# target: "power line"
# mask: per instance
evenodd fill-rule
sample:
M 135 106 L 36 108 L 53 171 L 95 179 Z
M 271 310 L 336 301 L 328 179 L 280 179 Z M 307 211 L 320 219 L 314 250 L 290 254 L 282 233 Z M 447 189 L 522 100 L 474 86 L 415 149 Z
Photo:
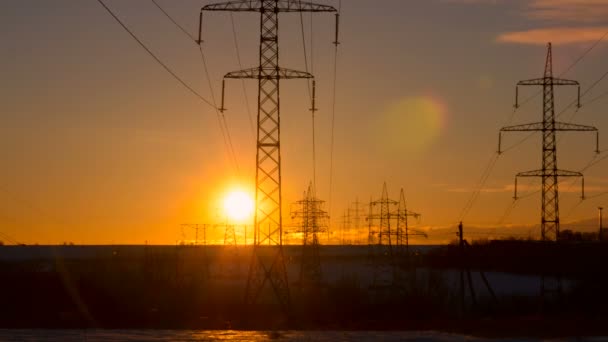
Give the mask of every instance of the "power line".
M 498 153 L 494 153 L 486 166 L 478 183 L 470 197 L 465 206 L 462 210 L 458 221 L 462 221 L 471 209 L 479 196 L 481 192 L 493 170 L 500 155 Z
M 340 44 L 339 39 L 339 23 L 336 19 L 336 30 L 335 34 L 334 51 L 333 78 L 332 103 L 330 143 L 330 161 L 329 184 L 328 210 L 330 217 L 330 222 L 332 217 L 331 213 L 332 205 L 333 183 L 333 173 L 334 151 L 335 140 L 334 136 L 335 128 L 336 104 L 337 76 L 337 63 L 339 54 L 338 45 Z M 342 1 L 338 0 L 338 10 L 336 14 L 337 19 L 341 16 Z
M 459 221 L 463 219 L 471 208 L 479 195 L 493 168 L 495 163 L 494 156 L 486 167 L 478 184 L 461 213 L 461 217 Z M 602 41 L 608 36 L 608 30 L 602 37 L 595 42 L 580 56 L 569 65 L 560 75 L 561 76 L 565 74 L 577 65 L 581 61 Z M 531 100 L 540 94 L 542 90 L 537 92 L 520 103 L 518 107 L 515 107 L 507 121 L 507 126 L 514 119 L 517 109 L 525 105 Z M 535 134 L 531 133 L 519 141 L 500 152 L 503 153 L 507 152 L 522 144 L 533 136 Z M 608 76 L 608 72 L 606 72 L 587 89 L 581 96 L 581 98 L 591 91 L 598 84 L 606 77 Z M 500 221 L 504 220 L 516 205 L 515 200 L 507 209 Z M 573 101 L 556 116 L 559 117 L 577 102 Z M 600 98 L 593 98 L 591 102 Z M 608 95 L 608 92 L 607 92 L 601 96 Z
M 221 113 L 216 104 L 217 104 L 214 93 L 211 81 L 209 72 L 207 66 L 206 59 L 201 45 L 199 45 L 199 49 L 204 70 L 208 84 L 214 106 L 220 125 L 221 127 L 223 123 L 223 131 L 225 131 L 225 142 L 227 142 L 229 153 L 236 168 L 238 174 L 240 174 L 240 170 L 238 162 L 232 141 L 230 133 L 228 128 L 226 119 L 223 113 Z
M 225 116 L 218 109 L 210 77 L 208 70 L 205 56 L 201 45 L 197 44 L 200 52 L 204 70 L 208 84 L 212 99 L 212 105 L 208 100 L 204 100 L 213 107 L 218 118 L 218 121 L 226 149 L 235 167 L 238 175 L 240 173 L 240 169 L 228 127 Z M 154 5 L 179 29 L 189 38 L 195 43 L 197 43 L 195 37 L 191 34 L 182 26 L 165 10 L 155 0 L 151 0 Z M 123 24 L 119 21 L 124 28 L 148 51 L 149 51 Z M 119 20 L 108 8 L 105 4 L 104 7 L 118 20 Z M 103 4 L 102 0 L 97 0 L 99 1 Z
M 310 80 L 307 78 L 307 88 L 309 100 L 312 104 L 311 110 L 312 114 L 311 116 L 312 134 L 312 154 L 313 188 L 316 193 L 316 147 L 315 124 L 315 114 L 316 108 L 314 108 L 313 97 Z M 309 68 L 308 57 L 305 33 L 304 22 L 304 18 L 303 11 L 299 13 L 300 20 L 301 34 L 303 50 L 303 54 L 305 67 L 305 71 L 312 73 L 313 66 L 312 47 L 313 40 L 312 35 L 312 12 L 311 15 L 311 25 L 310 29 L 311 34 L 310 61 L 310 70 Z M 297 0 L 300 7 L 302 7 L 301 0 Z
M 581 61 L 601 42 L 608 36 L 608 31 L 607 31 L 596 41 L 581 55 L 568 66 L 565 70 L 560 73 L 558 77 L 562 77 L 564 75 L 572 69 Z M 521 106 L 527 103 L 539 95 L 542 91 L 543 90 L 539 90 L 532 95 L 521 102 Z
M 216 108 L 212 103 L 201 95 L 190 86 L 184 81 L 170 68 L 153 53 L 132 31 L 128 28 L 102 0 L 97 0 L 104 8 L 131 37 L 164 69 L 183 86 L 194 95 L 198 98 L 204 103 L 214 108 Z
M 608 36 L 608 31 L 607 31 L 596 41 L 578 58 L 567 68 L 559 75 L 560 77 L 564 75 L 568 72 L 583 59 L 601 42 Z
M 196 42 L 196 38 L 190 33 L 182 26 L 159 5 L 155 0 L 151 0 L 156 7 L 176 26 L 186 35 Z
M 584 92 L 581 93 L 580 97 L 581 99 L 585 96 L 603 80 L 608 76 L 608 71 L 603 74 L 598 79 L 593 82 L 591 86 L 587 88 Z M 507 152 L 515 148 L 534 136 L 534 133 L 531 133 L 526 136 L 517 142 L 502 151 L 501 153 Z M 567 110 L 573 107 L 579 101 L 576 99 L 572 101 L 557 114 L 556 113 L 556 118 L 558 118 L 565 114 Z M 591 100 L 584 104 L 585 105 L 595 101 L 604 96 L 608 95 L 608 92 L 607 92 Z M 568 122 L 572 121 L 575 115 L 579 112 L 579 108 L 576 108 L 572 116 L 566 121 Z
M 252 134 L 254 138 L 256 137 L 255 130 L 253 122 L 253 118 L 249 102 L 245 83 L 245 79 L 241 79 L 241 83 L 245 102 L 246 110 L 247 110 L 250 129 Z M 243 70 L 239 46 L 236 31 L 236 26 L 232 12 L 229 13 L 232 26 L 233 39 L 236 53 L 239 70 Z

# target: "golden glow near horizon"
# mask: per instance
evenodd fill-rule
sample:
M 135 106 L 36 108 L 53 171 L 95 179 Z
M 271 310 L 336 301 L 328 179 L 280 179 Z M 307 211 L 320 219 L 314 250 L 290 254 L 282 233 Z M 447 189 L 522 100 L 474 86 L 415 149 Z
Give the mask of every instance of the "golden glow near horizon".
M 228 219 L 234 223 L 243 223 L 251 218 L 253 213 L 254 207 L 254 202 L 251 195 L 241 190 L 233 190 L 228 193 L 224 199 L 224 211 Z

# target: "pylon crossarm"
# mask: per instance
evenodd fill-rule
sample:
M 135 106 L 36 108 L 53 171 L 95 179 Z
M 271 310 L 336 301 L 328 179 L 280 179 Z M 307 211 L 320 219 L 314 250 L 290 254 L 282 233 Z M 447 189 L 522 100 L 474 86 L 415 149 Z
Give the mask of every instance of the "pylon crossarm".
M 210 4 L 205 6 L 201 8 L 201 12 L 204 11 L 238 11 L 253 12 L 257 12 L 261 11 L 263 3 L 264 2 L 260 1 L 238 0 L 240 1 L 232 1 Z
M 519 108 L 519 86 L 544 86 L 548 85 L 557 86 L 578 86 L 578 94 L 577 107 L 579 108 L 581 107 L 580 100 L 580 85 L 578 81 L 548 77 L 546 78 L 539 78 L 520 81 L 517 83 L 516 90 L 515 108 Z
M 549 84 L 553 84 L 555 86 L 580 86 L 578 81 L 550 77 L 548 78 L 539 78 L 519 81 L 516 86 L 540 86 L 545 85 L 545 82 Z
M 269 1 L 255 0 L 239 0 L 237 1 L 229 1 L 220 3 L 210 4 L 203 7 L 200 11 L 232 11 L 255 12 L 260 12 L 268 7 L 265 3 Z M 294 0 L 280 0 L 275 2 L 278 12 L 338 12 L 335 8 L 331 6 L 304 1 Z
M 497 153 L 500 155 L 502 152 L 502 136 L 503 132 L 513 132 L 536 131 L 543 131 L 543 123 L 539 122 L 538 123 L 534 123 L 518 125 L 504 127 L 500 129 L 499 134 L 498 145 L 498 149 Z
M 596 127 L 583 125 L 574 124 L 562 122 L 556 122 L 554 123 L 555 127 L 555 131 L 588 131 L 597 132 L 598 130 Z
M 532 171 L 521 172 L 517 174 L 516 173 L 514 184 L 514 194 L 513 198 L 514 200 L 518 200 L 519 199 L 517 195 L 518 193 L 518 178 L 521 177 L 542 177 L 544 174 L 543 170 L 534 170 Z
M 559 177 L 583 177 L 583 175 L 581 172 L 562 170 L 556 170 L 556 175 Z
M 518 178 L 521 177 L 543 177 L 544 173 L 543 170 L 535 170 L 531 171 L 521 172 L 517 174 L 516 174 L 515 178 L 514 195 L 513 199 L 517 200 L 519 199 L 517 195 L 518 191 Z
M 518 86 L 534 86 L 543 85 L 545 81 L 545 79 L 543 78 L 538 78 L 534 79 L 524 80 L 518 82 L 517 85 Z
M 538 123 L 523 124 L 504 127 L 500 129 L 500 132 L 506 132 L 525 131 L 542 131 L 543 129 L 543 123 L 541 122 L 536 122 Z
M 227 73 L 223 78 L 236 79 L 314 79 L 313 75 L 307 72 L 284 68 L 279 68 L 278 70 L 275 68 L 248 68 L 250 69 L 245 69 Z
M 580 85 L 578 81 L 572 80 L 563 79 L 557 78 L 552 78 L 553 82 L 553 85 L 558 86 L 578 86 Z
M 297 0 L 282 0 L 274 1 L 252 0 L 236 0 L 217 3 L 207 5 L 201 8 L 199 19 L 199 29 L 197 43 L 202 44 L 203 11 L 218 11 L 241 12 L 263 12 L 271 10 L 278 12 L 326 12 L 338 14 L 338 11 L 332 6 Z M 336 15 L 336 30 L 335 35 L 336 39 L 334 44 L 338 44 L 338 27 L 339 17 Z

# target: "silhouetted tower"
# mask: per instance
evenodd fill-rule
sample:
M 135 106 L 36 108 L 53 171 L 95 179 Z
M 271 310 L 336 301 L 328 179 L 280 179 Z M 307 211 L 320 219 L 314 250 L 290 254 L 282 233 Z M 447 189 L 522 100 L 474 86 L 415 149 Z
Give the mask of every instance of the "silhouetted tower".
M 203 236 L 202 245 L 205 246 L 206 244 L 206 230 L 208 225 L 206 224 L 182 224 L 181 227 L 182 227 L 182 231 L 186 228 L 194 229 L 195 233 L 195 238 L 194 245 L 198 245 L 199 239 L 199 230 L 203 229 L 202 230 L 202 238 Z
M 348 214 L 349 218 L 348 222 L 349 224 L 347 231 L 350 238 L 350 243 L 353 243 L 353 230 L 356 238 L 358 236 L 361 228 L 361 218 L 364 214 L 364 208 L 363 203 L 359 202 L 357 198 L 351 205 L 348 210 Z
M 225 225 L 224 242 L 224 246 L 231 246 L 236 247 L 237 245 L 236 233 L 235 229 L 235 225 L 227 222 Z
M 350 228 L 351 222 L 350 212 L 349 209 L 346 209 L 343 214 L 343 218 L 342 222 L 340 242 L 341 245 L 345 245 L 346 239 L 345 241 L 346 231 Z
M 185 229 L 193 229 L 195 232 L 195 236 L 194 245 L 197 246 L 199 245 L 200 230 L 202 230 L 202 241 L 200 253 L 200 257 L 202 266 L 202 274 L 205 278 L 209 278 L 210 274 L 209 263 L 210 265 L 209 258 L 207 251 L 207 232 L 208 224 L 195 224 L 189 223 L 180 225 L 183 233 Z
M 237 247 L 236 226 L 235 224 L 229 222 L 228 217 L 224 223 L 214 225 L 215 227 L 224 228 L 224 239 L 222 251 L 218 259 L 219 267 L 218 276 L 226 278 L 236 278 L 240 273 L 241 267 L 239 257 L 239 252 Z
M 498 152 L 501 153 L 502 132 L 515 132 L 538 131 L 543 133 L 542 152 L 542 169 L 518 173 L 515 178 L 515 199 L 517 199 L 517 177 L 542 177 L 541 212 L 541 236 L 542 240 L 554 241 L 558 239 L 560 230 L 558 182 L 560 177 L 583 177 L 582 173 L 557 169 L 557 150 L 556 131 L 587 131 L 596 132 L 596 152 L 599 152 L 599 140 L 596 127 L 572 124 L 556 121 L 554 102 L 554 86 L 578 86 L 577 106 L 580 107 L 580 86 L 577 81 L 562 79 L 553 77 L 552 66 L 552 52 L 551 43 L 549 43 L 547 52 L 544 77 L 535 79 L 526 80 L 518 82 L 517 86 L 543 86 L 543 117 L 541 122 L 504 127 L 500 130 Z M 516 87 L 516 109 L 518 105 L 518 87 Z M 584 199 L 584 178 L 582 184 L 582 195 Z
M 397 212 L 397 227 L 395 231 L 396 237 L 396 244 L 398 247 L 398 254 L 400 255 L 405 254 L 406 257 L 409 256 L 409 240 L 410 236 L 427 236 L 425 233 L 415 230 L 410 229 L 408 219 L 410 217 L 417 219 L 421 218 L 421 214 L 413 212 L 408 210 L 403 189 L 401 189 Z
M 290 210 L 292 219 L 299 220 L 299 227 L 297 232 L 302 233 L 302 250 L 299 279 L 299 286 L 318 285 L 322 282 L 322 274 L 319 250 L 319 234 L 326 232 L 328 228 L 327 224 L 328 214 L 323 208 L 325 201 L 318 199 L 315 195 L 314 187 L 311 183 L 304 195 L 303 199 L 294 203 L 295 209 Z
M 223 78 L 236 79 L 254 79 L 258 81 L 257 149 L 256 158 L 256 202 L 253 251 L 246 289 L 245 300 L 249 305 L 256 302 L 266 284 L 269 283 L 284 310 L 288 311 L 290 299 L 288 283 L 282 246 L 282 227 L 281 164 L 280 141 L 280 79 L 312 79 L 313 75 L 307 72 L 281 68 L 279 64 L 279 13 L 326 12 L 338 13 L 335 7 L 297 0 L 235 0 L 205 6 L 201 9 L 199 31 L 199 44 L 201 40 L 200 33 L 203 11 L 254 12 L 260 13 L 259 66 L 226 74 Z M 221 110 L 224 110 L 224 87 L 222 85 L 222 103 Z M 276 248 L 258 248 L 263 245 L 270 245 Z
M 399 202 L 389 199 L 386 183 L 383 186 L 381 198 L 370 202 L 370 212 L 367 218 L 369 225 L 369 255 L 373 271 L 373 277 L 372 288 L 377 289 L 385 289 L 390 287 L 394 287 L 397 282 L 398 271 L 397 266 L 398 265 L 394 247 L 394 242 L 396 228 L 392 221 L 396 220 L 395 210 Z

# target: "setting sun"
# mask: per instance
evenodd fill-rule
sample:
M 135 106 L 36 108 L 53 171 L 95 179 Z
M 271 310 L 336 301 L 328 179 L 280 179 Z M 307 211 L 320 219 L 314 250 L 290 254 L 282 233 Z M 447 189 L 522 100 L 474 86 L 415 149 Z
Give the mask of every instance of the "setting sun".
M 243 191 L 238 190 L 230 192 L 225 198 L 224 201 L 224 209 L 225 213 L 230 220 L 237 221 L 243 221 L 251 217 L 254 207 L 254 202 L 250 195 Z

